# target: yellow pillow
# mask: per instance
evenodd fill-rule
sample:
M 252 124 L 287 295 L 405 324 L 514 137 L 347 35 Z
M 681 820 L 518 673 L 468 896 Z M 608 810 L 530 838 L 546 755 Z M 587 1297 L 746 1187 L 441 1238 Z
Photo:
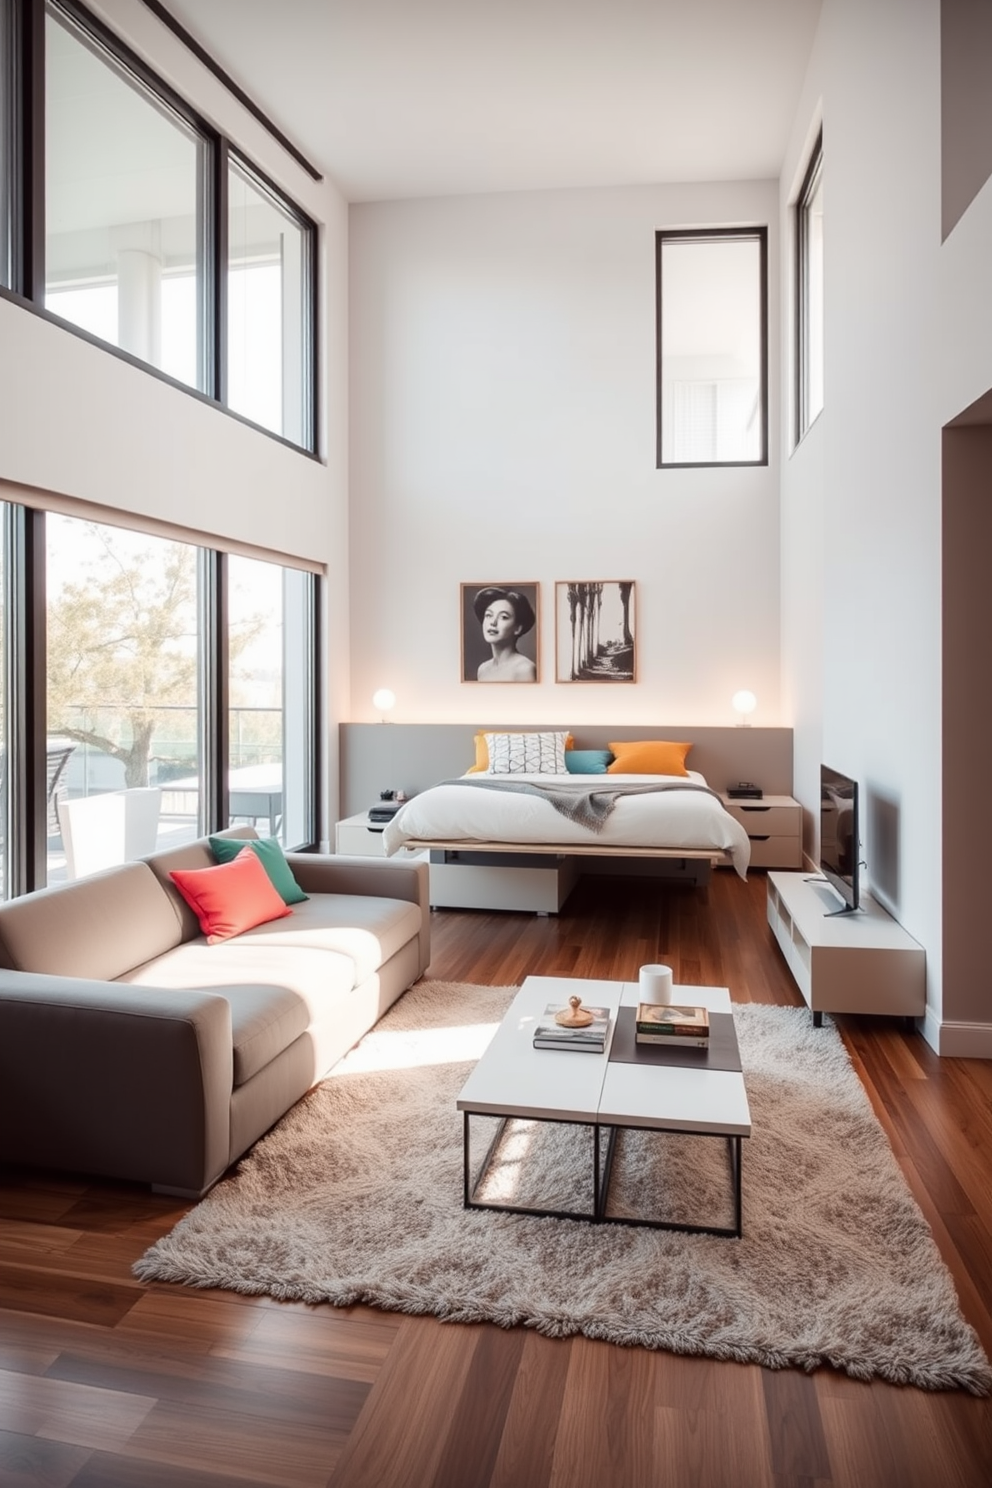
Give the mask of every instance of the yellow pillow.
M 479 732 L 474 736 L 475 748 L 475 763 L 465 773 L 485 773 L 488 768 L 488 750 L 484 732 Z
M 464 773 L 488 773 L 489 765 L 488 747 L 486 741 L 486 731 L 482 731 L 475 734 L 474 738 L 475 746 L 475 763 Z M 571 750 L 574 746 L 573 737 L 570 732 L 566 737 L 564 748 Z
M 685 776 L 689 773 L 685 767 L 685 758 L 692 746 L 691 742 L 647 741 L 610 742 L 608 746 L 615 756 L 606 773 L 639 774 L 654 774 L 678 776 Z

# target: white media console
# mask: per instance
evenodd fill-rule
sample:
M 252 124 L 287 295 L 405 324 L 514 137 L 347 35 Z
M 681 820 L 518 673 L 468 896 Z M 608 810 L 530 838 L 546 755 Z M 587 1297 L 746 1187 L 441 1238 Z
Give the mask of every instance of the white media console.
M 803 873 L 770 872 L 767 877 L 767 919 L 802 995 L 813 1012 L 815 1025 L 822 1022 L 822 1012 L 886 1014 L 911 1018 L 924 1015 L 926 1000 L 925 950 L 872 897 L 863 894 L 858 912 L 830 914 L 841 905 L 831 888 Z

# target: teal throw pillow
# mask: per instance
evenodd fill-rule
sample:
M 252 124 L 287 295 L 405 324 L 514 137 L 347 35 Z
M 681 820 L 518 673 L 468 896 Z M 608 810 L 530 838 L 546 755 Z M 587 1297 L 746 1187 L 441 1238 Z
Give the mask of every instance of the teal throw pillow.
M 564 755 L 567 773 L 588 774 L 601 774 L 607 772 L 607 768 L 612 761 L 614 757 L 610 750 L 588 749 L 590 750 L 566 750 Z
M 251 839 L 217 836 L 210 836 L 209 841 L 212 851 L 220 864 L 233 860 L 245 846 L 251 847 L 259 858 L 271 882 L 285 903 L 289 905 L 307 900 L 309 896 L 300 888 L 286 859 L 280 843 L 275 837 Z

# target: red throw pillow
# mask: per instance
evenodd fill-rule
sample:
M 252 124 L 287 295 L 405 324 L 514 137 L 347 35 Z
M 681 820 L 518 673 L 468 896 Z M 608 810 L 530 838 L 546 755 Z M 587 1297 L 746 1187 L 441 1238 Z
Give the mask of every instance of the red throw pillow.
M 170 871 L 170 877 L 186 901 L 195 912 L 209 943 L 224 940 L 258 925 L 292 913 L 274 886 L 258 856 L 249 846 L 228 863 L 203 869 Z

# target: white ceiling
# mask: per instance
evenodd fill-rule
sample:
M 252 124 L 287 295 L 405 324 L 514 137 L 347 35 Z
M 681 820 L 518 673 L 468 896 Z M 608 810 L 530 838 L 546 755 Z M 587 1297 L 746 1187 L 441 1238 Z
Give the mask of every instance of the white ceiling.
M 277 0 L 166 0 L 167 7 L 307 157 L 355 201 L 496 191 L 693 181 L 773 178 L 779 173 L 818 18 L 821 0 Z

